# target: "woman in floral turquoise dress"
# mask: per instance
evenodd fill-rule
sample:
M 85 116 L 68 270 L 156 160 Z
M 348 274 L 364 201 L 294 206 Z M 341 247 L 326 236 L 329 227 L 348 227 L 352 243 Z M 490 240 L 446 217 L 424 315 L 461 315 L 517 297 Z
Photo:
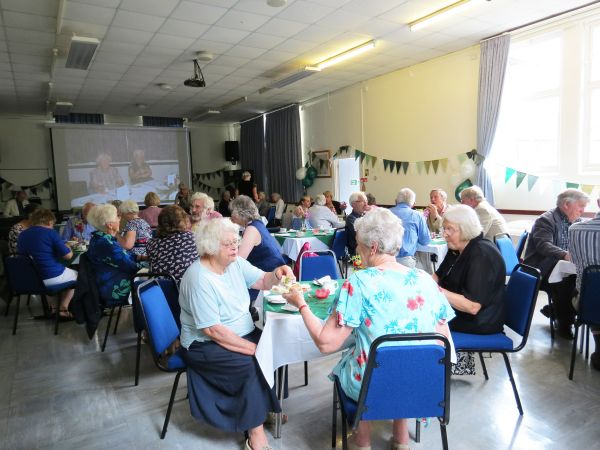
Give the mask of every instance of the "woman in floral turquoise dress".
M 343 355 L 332 371 L 337 376 L 346 395 L 357 402 L 369 354 L 371 343 L 379 336 L 389 334 L 438 332 L 448 336 L 449 332 L 447 322 L 454 317 L 454 312 L 430 275 L 418 269 L 410 269 L 397 263 L 395 258 L 402 244 L 403 228 L 400 220 L 388 210 L 380 208 L 369 212 L 355 222 L 357 251 L 367 269 L 356 272 L 343 284 L 339 298 L 328 319 L 324 324 L 313 314 L 299 291 L 284 295 L 288 301 L 298 307 L 310 335 L 321 352 L 330 353 L 339 350 L 350 335 L 354 336 L 354 343 Z M 391 450 L 408 449 L 409 436 L 406 419 L 394 420 Z M 362 421 L 350 444 L 353 449 L 370 449 L 370 423 Z
M 104 204 L 93 207 L 88 216 L 88 220 L 96 229 L 92 235 L 88 249 L 87 254 L 94 270 L 101 299 L 109 306 L 121 303 L 126 300 L 130 293 L 131 289 L 130 277 L 143 267 L 121 247 L 116 238 L 119 227 L 119 219 L 116 208 L 110 204 Z

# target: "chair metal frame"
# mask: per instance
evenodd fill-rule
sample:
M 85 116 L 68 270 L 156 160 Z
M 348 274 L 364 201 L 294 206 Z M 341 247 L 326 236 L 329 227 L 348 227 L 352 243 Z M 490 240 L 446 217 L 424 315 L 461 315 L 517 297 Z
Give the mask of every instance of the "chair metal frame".
M 519 239 L 517 243 L 515 248 L 517 256 L 519 260 L 519 262 L 522 262 L 522 254 L 525 248 L 525 246 L 529 233 L 527 230 L 524 230 Z
M 347 276 L 348 266 L 348 259 L 349 257 L 347 247 L 347 236 L 345 228 L 335 228 L 331 248 L 335 255 L 340 269 L 341 275 L 343 278 Z M 336 252 L 336 239 L 339 240 L 343 239 L 343 252 Z M 343 238 L 337 238 L 342 234 Z
M 581 289 L 578 308 L 575 323 L 575 330 L 570 359 L 569 380 L 573 380 L 573 376 L 575 364 L 575 358 L 579 327 L 584 325 L 584 332 L 581 337 L 581 353 L 583 350 L 583 346 L 584 336 L 587 335 L 587 341 L 586 360 L 589 353 L 589 326 L 600 326 L 600 306 L 597 306 L 600 299 L 600 292 L 592 290 L 589 284 L 591 283 L 590 278 L 593 277 L 600 278 L 600 265 L 593 265 L 585 268 L 582 275 L 581 282 Z M 587 334 L 585 331 L 587 325 Z
M 487 369 L 483 357 L 483 353 L 500 353 L 503 357 L 517 406 L 520 415 L 523 415 L 523 410 L 518 391 L 514 378 L 508 354 L 518 352 L 524 348 L 527 342 L 535 307 L 541 281 L 541 272 L 536 268 L 522 264 L 518 264 L 515 268 L 507 286 L 507 291 L 513 280 L 518 278 L 517 272 L 521 272 L 526 274 L 535 278 L 535 284 L 527 314 L 524 328 L 524 332 L 521 336 L 521 341 L 518 346 L 514 347 L 514 343 L 512 349 L 500 349 L 493 347 L 484 347 L 478 348 L 464 347 L 460 347 L 455 338 L 456 351 L 471 352 L 478 353 L 484 375 L 486 381 L 489 380 Z M 507 323 L 508 317 L 505 321 L 505 327 L 510 327 Z
M 373 341 L 370 348 L 368 361 L 366 366 L 359 396 L 358 403 L 350 399 L 346 400 L 357 404 L 353 420 L 351 424 L 352 429 L 356 430 L 365 412 L 371 412 L 366 404 L 371 380 L 374 371 L 380 368 L 377 358 L 377 352 L 380 345 L 385 343 L 410 341 L 431 342 L 415 346 L 402 346 L 403 348 L 410 347 L 417 351 L 420 346 L 430 347 L 432 342 L 443 342 L 444 357 L 437 362 L 444 365 L 444 397 L 439 406 L 443 408 L 444 414 L 438 418 L 440 425 L 440 431 L 444 450 L 448 449 L 446 426 L 449 422 L 450 402 L 450 379 L 451 357 L 451 346 L 448 339 L 444 335 L 437 333 L 412 333 L 410 334 L 393 334 L 380 336 Z M 337 436 L 337 409 L 341 410 L 342 430 L 342 450 L 347 450 L 347 431 L 348 419 L 341 396 L 346 396 L 343 392 L 338 378 L 334 376 L 332 423 L 332 448 L 336 448 Z M 400 419 L 408 417 L 388 417 L 388 419 Z M 398 374 L 399 382 L 402 383 L 402 374 Z M 417 437 L 419 433 L 419 425 L 417 421 Z
M 317 256 L 313 256 L 304 258 L 304 252 L 299 260 L 300 265 L 299 272 L 299 281 L 312 281 L 312 279 L 308 280 L 303 277 L 303 260 L 313 259 L 321 257 L 325 257 L 329 256 L 333 259 L 334 265 L 336 272 L 336 279 L 342 278 L 337 262 L 335 253 L 331 250 L 322 251 L 314 252 Z
M 155 277 L 140 284 L 137 288 L 137 294 L 139 301 L 140 310 L 142 314 L 150 342 L 150 347 L 155 365 L 160 370 L 169 373 L 177 372 L 176 373 L 171 392 L 168 407 L 160 436 L 161 440 L 165 438 L 169 423 L 175 397 L 175 396 L 181 375 L 186 372 L 186 366 L 173 369 L 164 366 L 160 360 L 154 349 L 154 343 L 152 329 L 148 326 L 148 322 L 141 295 L 143 295 L 144 290 L 153 285 L 157 286 L 163 294 L 164 300 L 168 307 L 168 301 L 157 279 Z

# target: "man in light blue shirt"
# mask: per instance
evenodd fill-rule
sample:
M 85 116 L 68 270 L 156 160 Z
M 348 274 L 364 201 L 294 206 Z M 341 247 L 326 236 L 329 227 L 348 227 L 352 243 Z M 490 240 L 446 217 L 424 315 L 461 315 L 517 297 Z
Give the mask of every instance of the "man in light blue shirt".
M 91 241 L 91 234 L 96 230 L 93 226 L 87 222 L 87 216 L 90 210 L 96 205 L 92 202 L 88 202 L 83 205 L 80 216 L 79 214 L 70 218 L 67 222 L 62 232 L 62 239 L 65 241 L 75 240 L 82 241 Z
M 426 245 L 430 243 L 430 236 L 426 221 L 423 215 L 412 209 L 415 203 L 416 195 L 410 188 L 402 188 L 399 192 L 396 198 L 396 206 L 389 210 L 401 219 L 404 229 L 403 245 L 396 258 L 397 262 L 413 269 L 416 265 L 415 253 L 418 245 Z

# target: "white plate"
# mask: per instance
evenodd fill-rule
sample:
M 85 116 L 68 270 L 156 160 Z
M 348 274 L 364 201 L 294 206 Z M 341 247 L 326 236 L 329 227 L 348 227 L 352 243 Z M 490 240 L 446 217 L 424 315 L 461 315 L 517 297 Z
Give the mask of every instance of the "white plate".
M 280 295 L 271 295 L 266 297 L 268 302 L 272 304 L 285 304 L 286 302 L 286 300 Z
M 290 304 L 287 304 L 287 303 L 280 308 L 283 310 L 285 310 L 291 312 L 298 312 L 299 310 L 298 308 Z
M 276 233 L 273 235 L 278 236 L 284 237 L 286 236 L 290 236 L 290 234 L 288 233 Z

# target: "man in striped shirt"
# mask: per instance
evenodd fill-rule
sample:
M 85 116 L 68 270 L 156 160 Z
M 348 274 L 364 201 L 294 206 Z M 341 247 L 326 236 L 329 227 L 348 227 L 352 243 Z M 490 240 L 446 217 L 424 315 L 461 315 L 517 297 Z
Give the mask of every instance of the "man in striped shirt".
M 598 212 L 594 218 L 588 221 L 572 225 L 569 229 L 569 251 L 572 261 L 576 266 L 577 276 L 576 288 L 580 292 L 581 277 L 585 268 L 592 265 L 600 265 L 600 212 Z M 592 366 L 597 370 L 600 370 L 600 327 L 591 327 L 595 343 L 595 351 L 591 357 Z M 597 202 L 600 209 L 600 197 Z

